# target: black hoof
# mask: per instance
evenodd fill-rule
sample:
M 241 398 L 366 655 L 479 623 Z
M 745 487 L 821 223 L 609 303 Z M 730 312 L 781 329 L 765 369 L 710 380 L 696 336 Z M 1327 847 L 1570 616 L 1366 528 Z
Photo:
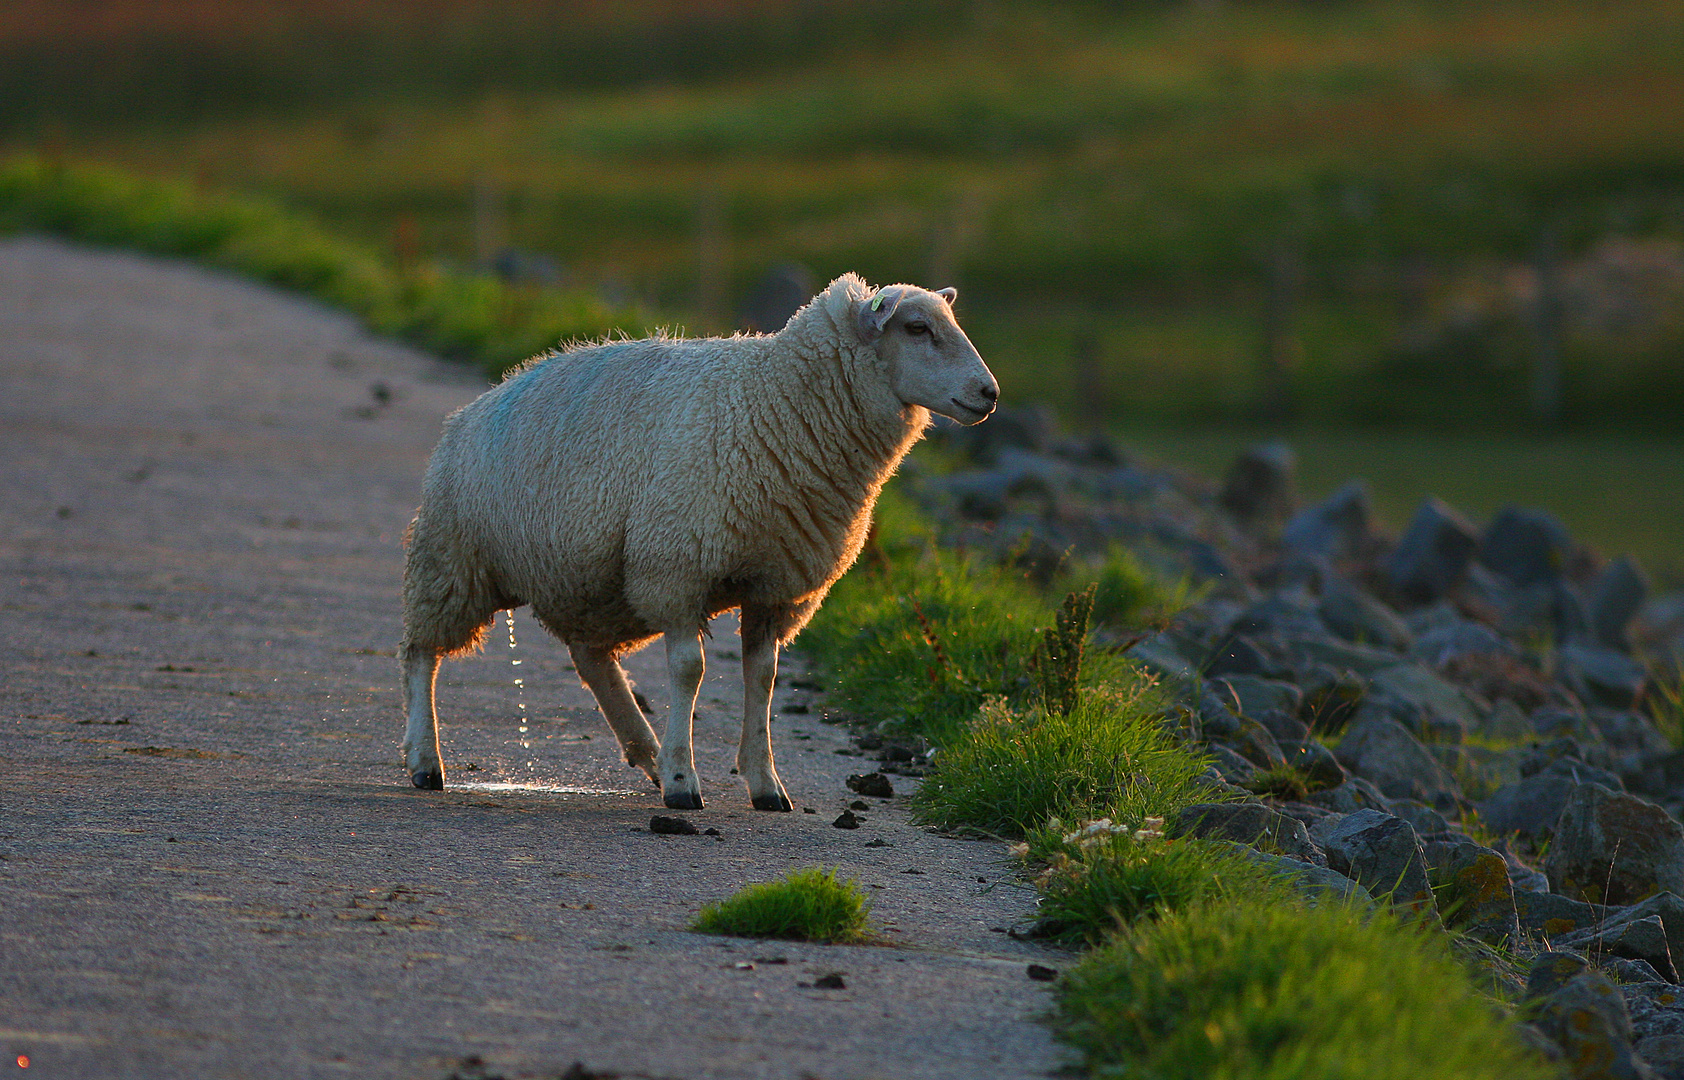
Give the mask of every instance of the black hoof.
M 693 794 L 685 792 L 675 792 L 664 796 L 663 802 L 668 809 L 689 810 L 699 810 L 704 808 L 703 800 L 699 794 Z
M 760 811 L 787 812 L 792 811 L 793 807 L 787 796 L 780 795 L 763 795 L 753 797 L 751 801 L 753 809 Z
M 444 786 L 444 777 L 441 769 L 431 769 L 412 773 L 410 779 L 416 788 L 426 790 L 442 790 Z

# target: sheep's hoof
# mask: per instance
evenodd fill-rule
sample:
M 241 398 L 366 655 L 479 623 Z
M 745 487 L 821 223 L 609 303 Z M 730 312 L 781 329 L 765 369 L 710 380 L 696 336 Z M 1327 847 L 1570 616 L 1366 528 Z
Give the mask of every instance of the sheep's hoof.
M 444 786 L 444 779 L 442 769 L 438 768 L 424 769 L 411 774 L 410 779 L 416 788 L 426 790 L 442 790 Z
M 791 803 L 787 796 L 780 794 L 754 796 L 751 801 L 754 810 L 763 811 L 790 812 L 793 808 Z
M 699 793 L 678 791 L 665 795 L 663 800 L 666 807 L 670 809 L 689 810 L 700 810 L 704 808 L 703 800 Z

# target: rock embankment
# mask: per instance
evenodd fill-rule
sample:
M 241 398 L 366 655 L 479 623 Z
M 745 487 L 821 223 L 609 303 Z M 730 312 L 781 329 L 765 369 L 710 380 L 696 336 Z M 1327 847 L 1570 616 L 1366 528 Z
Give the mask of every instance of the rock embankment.
M 1096 562 L 1119 540 L 1147 565 L 1200 584 L 1199 600 L 1142 638 L 1123 626 L 1099 629 L 1171 688 L 1185 738 L 1211 754 L 1210 784 L 1249 805 L 1196 808 L 1176 830 L 1240 842 L 1316 890 L 1341 877 L 1417 917 L 1503 948 L 1510 960 L 1490 962 L 1491 976 L 1534 1004 L 1534 1034 L 1578 1076 L 1684 1076 L 1684 957 L 1684 763 L 1676 689 L 1684 659 L 1684 590 L 1655 597 L 1641 568 L 1627 557 L 1604 559 L 1580 546 L 1552 515 L 1510 506 L 1482 524 L 1430 498 L 1395 538 L 1377 527 L 1361 480 L 1307 506 L 1296 500 L 1292 451 L 1278 443 L 1246 451 L 1219 485 L 1134 460 L 1103 439 L 1057 440 L 1044 416 L 1019 411 L 978 429 L 944 434 L 964 465 L 949 474 L 912 476 L 912 492 L 944 524 L 945 540 L 995 552 L 1049 581 L 1071 563 Z

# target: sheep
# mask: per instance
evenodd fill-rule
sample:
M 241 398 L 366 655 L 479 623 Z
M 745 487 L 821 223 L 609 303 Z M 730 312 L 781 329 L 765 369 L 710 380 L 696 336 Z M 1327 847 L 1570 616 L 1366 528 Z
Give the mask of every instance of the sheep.
M 873 290 L 854 273 L 835 279 L 775 334 L 609 341 L 541 356 L 448 418 L 423 480 L 423 499 L 406 537 L 401 655 L 406 704 L 405 765 L 416 788 L 444 787 L 433 692 L 440 659 L 477 650 L 497 612 L 527 604 L 543 627 L 567 644 L 578 674 L 597 702 L 630 764 L 645 770 L 673 809 L 702 809 L 690 723 L 705 664 L 700 640 L 711 617 L 739 607 L 745 695 L 737 764 L 755 810 L 788 811 L 792 806 L 773 763 L 768 720 L 779 651 L 802 628 L 864 545 L 876 497 L 936 412 L 968 426 L 985 420 L 998 402 L 998 384 L 952 315 L 957 290 L 895 285 Z M 664 738 L 659 740 L 640 710 L 618 659 L 664 635 L 671 697 Z

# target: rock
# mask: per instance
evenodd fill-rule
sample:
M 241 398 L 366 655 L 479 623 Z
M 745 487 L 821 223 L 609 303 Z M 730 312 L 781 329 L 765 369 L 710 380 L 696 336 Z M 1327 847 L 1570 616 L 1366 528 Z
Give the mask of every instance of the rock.
M 680 816 L 657 815 L 652 817 L 649 828 L 652 833 L 663 835 L 699 835 L 699 829 L 687 819 Z
M 1370 540 L 1371 509 L 1367 486 L 1363 481 L 1354 480 L 1341 487 L 1326 499 L 1301 511 L 1288 522 L 1283 531 L 1282 546 L 1291 555 L 1311 559 L 1349 559 L 1360 555 Z
M 878 798 L 891 798 L 894 794 L 892 783 L 888 777 L 880 771 L 866 774 L 849 774 L 845 781 L 847 788 L 861 795 Z
M 1192 680 L 1199 673 L 1195 665 L 1180 653 L 1173 638 L 1168 633 L 1158 633 L 1143 639 L 1129 648 L 1125 654 L 1150 673 L 1157 675 L 1173 683 L 1184 683 Z
M 1056 426 L 1051 411 L 1044 406 L 998 407 L 991 416 L 988 424 L 966 427 L 941 425 L 936 428 L 937 436 L 978 462 L 991 464 L 1000 449 L 1010 447 L 1038 453 L 1046 451 L 1052 442 Z
M 1647 671 L 1641 664 L 1615 649 L 1585 642 L 1568 642 L 1558 649 L 1556 675 L 1586 702 L 1598 702 L 1617 708 L 1629 708 L 1641 697 L 1647 683 Z
M 1208 748 L 1214 766 L 1220 774 L 1222 779 L 1231 784 L 1243 784 L 1253 779 L 1257 772 L 1257 767 L 1226 745 L 1212 742 Z
M 1537 840 L 1552 834 L 1569 795 L 1578 784 L 1573 778 L 1552 773 L 1532 776 L 1500 788 L 1477 807 L 1481 824 L 1491 832 L 1501 837 L 1516 833 Z
M 1166 835 L 1171 839 L 1183 836 L 1228 840 L 1314 864 L 1325 865 L 1325 857 L 1312 843 L 1303 823 L 1260 804 L 1209 803 L 1191 806 L 1179 812 L 1166 828 Z
M 1322 637 L 1326 631 L 1309 596 L 1296 589 L 1276 592 L 1251 605 L 1236 617 L 1231 627 L 1234 633 L 1259 638 L 1271 636 L 1310 637 Z
M 1517 888 L 1513 892 L 1517 915 L 1521 927 L 1529 933 L 1542 935 L 1552 938 L 1565 936 L 1598 926 L 1606 914 L 1605 908 L 1551 893 Z
M 1612 560 L 1605 566 L 1592 585 L 1588 599 L 1588 616 L 1593 639 L 1602 646 L 1623 652 L 1631 650 L 1626 629 L 1651 592 L 1647 579 L 1638 564 L 1627 555 Z
M 1243 844 L 1230 844 L 1233 851 L 1283 879 L 1302 895 L 1311 900 L 1330 899 L 1340 902 L 1356 903 L 1366 907 L 1373 904 L 1372 896 L 1357 882 L 1324 866 L 1301 860 L 1261 851 Z
M 1684 893 L 1684 828 L 1661 808 L 1637 797 L 1593 783 L 1579 785 L 1570 793 L 1563 808 L 1543 868 L 1556 892 L 1593 902 L 1631 905 L 1662 890 Z
M 1347 781 L 1347 773 L 1330 750 L 1317 741 L 1281 740 L 1278 745 L 1285 758 L 1286 764 L 1304 776 L 1312 792 L 1339 787 Z
M 1597 929 L 1561 936 L 1555 942 L 1558 946 L 1577 949 L 1593 957 L 1608 955 L 1647 962 L 1667 983 L 1676 982 L 1678 977 L 1673 962 L 1664 925 L 1659 915 L 1651 915 L 1614 921 Z
M 1307 803 L 1340 814 L 1351 814 L 1364 809 L 1373 809 L 1389 813 L 1388 803 L 1383 794 L 1368 780 L 1357 777 L 1349 777 L 1344 783 L 1336 787 L 1320 791 L 1313 791 L 1306 798 Z
M 1658 1075 L 1670 1078 L 1684 1076 L 1684 1034 L 1665 1034 L 1640 1038 L 1635 1043 L 1634 1048 L 1638 1056 L 1649 1065 Z
M 1239 675 L 1266 675 L 1274 673 L 1278 667 L 1253 640 L 1242 635 L 1229 638 L 1217 649 L 1206 667 L 1206 672 L 1212 676 Z
M 1558 580 L 1565 570 L 1572 547 L 1570 536 L 1558 520 L 1546 512 L 1509 506 L 1500 510 L 1487 527 L 1479 543 L 1478 559 L 1482 564 L 1515 584 L 1523 586 Z
M 1629 922 L 1651 918 L 1659 919 L 1665 934 L 1669 955 L 1673 957 L 1676 966 L 1677 958 L 1684 957 L 1684 899 L 1669 890 L 1656 894 L 1635 905 L 1608 917 L 1602 927 L 1603 932 L 1613 930 Z
M 1307 741 L 1310 736 L 1309 726 L 1302 721 L 1278 709 L 1261 709 L 1250 717 L 1271 733 L 1278 745 L 1288 741 L 1300 743 Z M 1282 752 L 1285 753 L 1285 748 L 1282 744 Z
M 1545 950 L 1534 957 L 1529 969 L 1525 987 L 1525 997 L 1530 1000 L 1549 996 L 1580 974 L 1592 969 L 1589 961 L 1575 954 Z
M 1244 450 L 1230 466 L 1218 497 L 1218 503 L 1242 521 L 1251 524 L 1266 524 L 1284 520 L 1292 508 L 1295 498 L 1296 455 L 1286 443 L 1277 440 L 1252 445 Z
M 1513 852 L 1509 850 L 1506 843 L 1499 841 L 1498 848 L 1504 856 L 1508 867 L 1511 882 L 1516 890 L 1525 890 L 1548 895 L 1549 885 L 1546 875 L 1521 861 Z
M 1210 680 L 1209 686 L 1221 701 L 1240 716 L 1253 717 L 1260 711 L 1268 709 L 1278 710 L 1296 716 L 1303 702 L 1303 693 L 1297 686 L 1285 681 L 1266 679 L 1253 675 L 1236 674 Z
M 858 829 L 861 822 L 851 809 L 844 809 L 840 815 L 833 822 L 833 827 L 840 829 Z
M 1334 751 L 1335 757 L 1350 772 L 1370 780 L 1387 798 L 1413 798 L 1435 806 L 1453 806 L 1461 794 L 1457 782 L 1431 754 L 1401 725 L 1390 719 L 1371 717 L 1352 722 Z
M 1389 799 L 1386 808 L 1387 812 L 1408 822 L 1419 836 L 1442 833 L 1451 830 L 1451 825 L 1444 816 L 1425 804 L 1411 799 Z
M 1369 700 L 1383 703 L 1394 717 L 1425 730 L 1427 717 L 1441 717 L 1452 721 L 1464 731 L 1477 728 L 1481 721 L 1480 712 L 1461 689 L 1420 663 L 1406 663 L 1388 667 L 1371 676 Z
M 1506 862 L 1500 853 L 1467 840 L 1430 842 L 1424 845 L 1423 853 L 1430 870 L 1429 879 L 1442 891 L 1439 898 L 1440 907 L 1448 921 L 1463 928 L 1469 935 L 1493 945 L 1520 942 L 1520 931 L 1514 894 Z
M 1417 659 L 1436 668 L 1442 668 L 1471 657 L 1500 656 L 1517 656 L 1518 652 L 1514 645 L 1489 628 L 1479 623 L 1460 621 L 1451 625 L 1438 627 L 1416 638 L 1411 652 Z
M 792 262 L 777 264 L 768 269 L 752 289 L 739 314 L 740 325 L 751 332 L 775 333 L 787 323 L 790 317 L 812 297 L 817 287 L 812 271 L 804 265 Z
M 1261 769 L 1277 768 L 1286 765 L 1285 757 L 1270 731 L 1256 721 L 1241 718 L 1238 732 L 1226 740 L 1239 754 Z
M 1056 980 L 1058 976 L 1057 969 L 1039 964 L 1031 963 L 1026 966 L 1026 975 L 1031 981 L 1051 982 Z
M 1416 602 L 1430 602 L 1442 596 L 1459 582 L 1479 545 L 1478 530 L 1455 510 L 1437 499 L 1429 498 L 1421 504 L 1397 546 L 1381 565 L 1388 583 L 1395 593 Z
M 1585 969 L 1536 1004 L 1535 1024 L 1563 1050 L 1565 1064 L 1574 1080 L 1648 1080 L 1655 1074 L 1633 1053 L 1629 1015 L 1619 991 L 1602 973 Z
M 1413 635 L 1408 626 L 1392 608 L 1343 578 L 1333 578 L 1325 585 L 1317 611 L 1321 619 L 1330 631 L 1346 641 L 1398 651 L 1408 650 L 1413 642 Z
M 1647 961 L 1600 953 L 1597 957 L 1596 966 L 1617 983 L 1624 984 L 1640 984 L 1660 982 L 1664 983 L 1658 971 Z
M 1350 815 L 1319 822 L 1311 840 L 1320 843 L 1330 868 L 1353 879 L 1378 899 L 1384 899 L 1396 909 L 1436 923 L 1438 916 L 1421 846 L 1412 827 L 1402 819 L 1374 810 L 1363 810 Z

